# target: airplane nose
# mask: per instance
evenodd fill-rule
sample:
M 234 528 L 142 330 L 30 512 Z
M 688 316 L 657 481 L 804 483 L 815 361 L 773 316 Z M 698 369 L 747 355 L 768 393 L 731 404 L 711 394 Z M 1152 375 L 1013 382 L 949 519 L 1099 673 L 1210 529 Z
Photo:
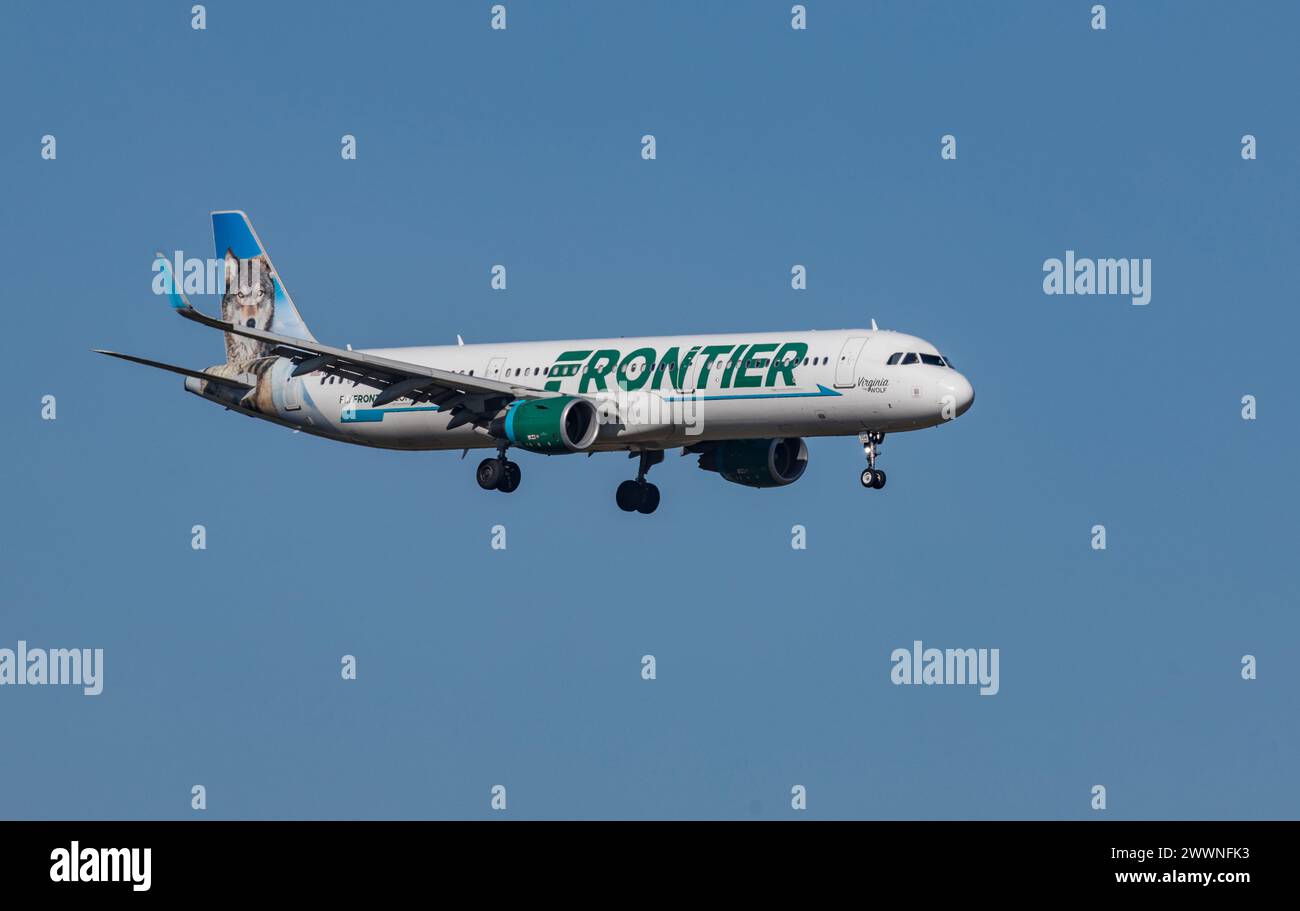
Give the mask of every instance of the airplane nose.
M 941 406 L 948 407 L 950 402 L 955 405 L 955 413 L 950 416 L 945 416 L 945 419 L 959 417 L 969 410 L 974 400 L 974 391 L 972 386 L 965 376 L 954 371 L 952 375 L 947 375 L 939 382 L 939 402 Z
M 973 386 L 964 375 L 958 374 L 954 393 L 957 404 L 956 415 L 960 416 L 970 409 L 975 397 Z

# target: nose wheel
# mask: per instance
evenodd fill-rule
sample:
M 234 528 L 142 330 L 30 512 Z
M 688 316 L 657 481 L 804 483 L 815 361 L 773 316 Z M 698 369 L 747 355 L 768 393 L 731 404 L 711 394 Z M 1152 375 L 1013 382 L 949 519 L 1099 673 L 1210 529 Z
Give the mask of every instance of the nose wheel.
M 884 432 L 871 431 L 859 435 L 868 464 L 867 469 L 862 472 L 860 479 L 862 486 L 869 489 L 880 489 L 884 487 L 886 482 L 886 475 L 884 471 L 875 468 L 875 462 L 884 438 Z
M 662 450 L 641 450 L 640 455 L 640 464 L 637 479 L 621 482 L 616 491 L 616 502 L 620 509 L 627 512 L 639 512 L 643 514 L 651 514 L 656 510 L 660 502 L 660 492 L 656 485 L 648 482 L 645 478 L 646 474 L 653 465 L 663 461 L 664 455 Z

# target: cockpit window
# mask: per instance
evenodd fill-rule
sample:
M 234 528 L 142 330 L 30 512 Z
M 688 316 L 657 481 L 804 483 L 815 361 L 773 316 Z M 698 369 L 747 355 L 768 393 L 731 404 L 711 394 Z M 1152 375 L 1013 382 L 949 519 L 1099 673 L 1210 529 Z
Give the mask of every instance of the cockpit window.
M 902 352 L 896 352 L 891 355 L 888 359 L 886 363 L 888 365 L 897 365 L 902 357 L 903 356 Z
M 952 369 L 956 369 L 952 362 L 950 358 L 945 355 L 943 358 L 945 365 Z
M 900 363 L 903 365 L 915 364 L 919 362 L 918 354 L 910 352 L 905 355 Z
M 922 363 L 933 366 L 946 366 L 946 365 L 942 357 L 938 355 L 928 354 L 922 353 L 920 356 Z

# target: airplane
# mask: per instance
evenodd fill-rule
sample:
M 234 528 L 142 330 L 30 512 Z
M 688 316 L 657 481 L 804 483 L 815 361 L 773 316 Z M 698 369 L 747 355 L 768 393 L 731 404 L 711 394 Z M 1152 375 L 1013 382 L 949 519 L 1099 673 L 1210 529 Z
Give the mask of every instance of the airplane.
M 358 350 L 320 344 L 306 327 L 246 213 L 232 210 L 211 212 L 216 256 L 226 264 L 220 315 L 210 316 L 192 307 L 165 256 L 158 254 L 153 265 L 173 309 L 189 321 L 224 332 L 227 361 L 200 371 L 99 348 L 94 352 L 183 375 L 185 390 L 230 410 L 331 440 L 395 450 L 497 450 L 476 467 L 479 487 L 509 493 L 520 487 L 521 467 L 506 456 L 510 449 L 548 455 L 621 451 L 640 459 L 637 475 L 617 487 L 616 502 L 623 511 L 650 514 L 660 505 L 660 490 L 645 477 L 670 448 L 699 457 L 698 466 L 736 484 L 758 489 L 787 486 L 801 478 L 808 464 L 808 437 L 858 436 L 868 463 L 859 480 L 864 489 L 883 489 L 887 475 L 875 465 L 886 434 L 934 428 L 968 412 L 974 400 L 973 386 L 934 345 L 914 335 L 872 328 L 466 344 Z

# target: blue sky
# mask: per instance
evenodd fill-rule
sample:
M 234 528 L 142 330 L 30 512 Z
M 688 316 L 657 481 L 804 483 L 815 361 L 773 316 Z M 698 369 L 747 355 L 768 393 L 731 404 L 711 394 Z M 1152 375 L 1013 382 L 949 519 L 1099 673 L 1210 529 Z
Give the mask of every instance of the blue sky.
M 791 818 L 790 787 L 808 788 L 808 818 L 1294 818 L 1300 811 L 1295 697 L 1299 687 L 1293 399 L 1297 237 L 1296 6 L 1109 2 L 1107 31 L 1089 29 L 1089 3 L 809 3 L 808 31 L 792 32 L 787 3 L 512 3 L 505 33 L 488 29 L 488 4 L 208 3 L 208 30 L 191 31 L 187 3 L 10 3 L 0 35 L 5 203 L 0 213 L 12 420 L 2 452 L 7 520 L 0 528 L 0 644 L 105 649 L 104 694 L 91 698 L 65 687 L 0 688 L 0 817 L 189 818 L 191 786 L 207 787 L 209 818 L 489 818 L 489 788 L 506 784 L 510 817 Z M 326 442 L 225 413 L 182 392 L 180 379 L 91 355 L 100 346 L 201 368 L 223 359 L 219 337 L 173 317 L 150 289 L 153 250 L 211 256 L 210 209 L 247 209 L 306 322 L 323 342 L 370 346 L 696 332 L 880 326 L 921 334 L 952 356 L 978 390 L 974 409 L 954 424 L 885 441 L 886 491 L 862 491 L 856 440 L 814 439 L 809 472 L 789 489 L 755 491 L 728 484 L 674 454 L 652 472 L 664 499 L 652 518 L 618 512 L 612 490 L 634 470 L 624 457 L 521 458 L 524 485 L 510 497 L 480 492 L 460 455 L 390 453 Z M 918 639 L 935 646 L 999 648 L 1002 690 L 891 686 L 889 653 Z M 1065 254 L 1152 259 L 1152 301 L 1042 294 L 1042 263 Z M 489 289 L 491 264 L 508 265 L 509 291 Z M 808 266 L 808 290 L 790 290 L 791 264 Z M 1109 789 L 1104 815 L 1088 807 L 1093 784 Z M 358 657 L 358 680 L 340 680 L 341 655 Z M 357 136 L 358 160 L 340 160 L 342 134 Z M 657 136 L 658 160 L 640 160 L 642 134 Z M 957 161 L 939 159 L 941 135 L 957 137 Z M 1243 654 L 1258 657 L 1259 680 L 1240 679 Z M 1258 137 L 1258 161 L 1241 160 L 1244 133 Z M 643 654 L 657 656 L 658 680 L 639 678 Z M 807 551 L 790 549 L 791 525 L 807 527 Z M 1244 394 L 1258 396 L 1258 420 L 1240 419 Z M 190 550 L 193 524 L 207 526 L 208 549 Z M 488 547 L 494 524 L 507 526 L 508 549 Z M 41 160 L 42 135 L 56 135 L 58 159 Z M 57 395 L 57 421 L 40 420 L 45 394 Z M 1089 548 L 1095 523 L 1107 526 L 1108 549 Z

